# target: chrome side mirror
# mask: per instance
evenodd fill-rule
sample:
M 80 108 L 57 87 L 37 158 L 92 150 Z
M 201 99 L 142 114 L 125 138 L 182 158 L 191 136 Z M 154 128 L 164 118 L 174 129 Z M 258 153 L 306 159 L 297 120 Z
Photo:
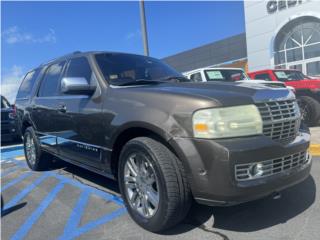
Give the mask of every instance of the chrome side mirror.
M 89 95 L 93 94 L 96 89 L 96 86 L 93 86 L 89 84 L 85 78 L 81 77 L 64 77 L 61 82 L 61 91 L 66 94 L 80 94 Z

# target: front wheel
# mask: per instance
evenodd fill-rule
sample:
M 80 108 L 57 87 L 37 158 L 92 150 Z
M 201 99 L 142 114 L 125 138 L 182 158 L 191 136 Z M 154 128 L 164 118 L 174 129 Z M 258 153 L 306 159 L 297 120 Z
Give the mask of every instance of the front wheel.
M 309 126 L 313 126 L 317 124 L 320 120 L 320 103 L 313 98 L 308 96 L 301 96 L 299 97 L 298 98 L 298 102 L 300 109 L 302 117 L 302 120 Z
M 140 137 L 131 140 L 125 145 L 120 155 L 119 170 L 119 186 L 127 208 L 130 215 L 139 225 L 148 230 L 154 232 L 159 232 L 174 226 L 182 220 L 187 214 L 191 204 L 191 195 L 190 190 L 182 164 L 172 152 L 168 148 L 158 141 L 145 137 Z

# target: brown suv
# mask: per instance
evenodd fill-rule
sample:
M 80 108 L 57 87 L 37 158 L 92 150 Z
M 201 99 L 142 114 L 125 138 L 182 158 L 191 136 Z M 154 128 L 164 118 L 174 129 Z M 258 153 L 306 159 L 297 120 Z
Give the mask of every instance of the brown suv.
M 123 199 L 132 218 L 142 227 L 155 232 L 171 227 L 181 221 L 186 216 L 193 197 L 197 202 L 209 205 L 230 205 L 253 200 L 273 193 L 302 181 L 309 175 L 312 160 L 307 151 L 311 134 L 300 123 L 300 115 L 294 94 L 286 89 L 242 83 L 215 82 L 211 83 L 193 83 L 167 65 L 154 58 L 131 54 L 107 52 L 77 52 L 42 65 L 26 74 L 19 91 L 16 102 L 19 125 L 23 134 L 25 154 L 28 165 L 34 170 L 47 168 L 52 155 L 100 174 L 118 180 Z

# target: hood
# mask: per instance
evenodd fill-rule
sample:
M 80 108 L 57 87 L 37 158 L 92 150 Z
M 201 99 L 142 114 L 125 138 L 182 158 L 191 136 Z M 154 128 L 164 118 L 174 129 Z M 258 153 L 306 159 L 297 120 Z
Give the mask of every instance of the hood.
M 295 98 L 294 94 L 286 88 L 277 88 L 270 86 L 265 86 L 261 84 L 254 84 L 247 82 L 200 82 L 202 83 L 191 82 L 187 83 L 167 83 L 155 85 L 150 85 L 138 86 L 127 88 L 131 93 L 136 92 L 142 93 L 140 92 L 150 93 L 154 95 L 159 94 L 164 95 L 179 96 L 187 98 L 197 98 L 203 100 L 211 100 L 223 106 L 230 106 L 256 103 L 260 102 L 281 100 L 291 98 L 289 99 Z

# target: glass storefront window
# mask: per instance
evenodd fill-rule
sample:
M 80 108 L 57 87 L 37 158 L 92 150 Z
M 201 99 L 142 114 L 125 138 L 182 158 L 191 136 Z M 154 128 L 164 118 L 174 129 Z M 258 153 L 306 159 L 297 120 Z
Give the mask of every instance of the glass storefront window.
M 302 71 L 302 64 L 296 64 L 298 65 L 293 65 L 289 66 L 289 69 L 292 69 Z
M 314 76 L 320 76 L 320 61 L 316 61 L 316 62 L 307 63 L 307 75 Z
M 285 52 L 283 51 L 279 51 L 281 52 L 276 52 L 275 55 L 275 63 L 278 64 L 285 62 Z
M 307 73 L 307 64 L 311 62 L 309 68 L 314 69 L 315 65 L 311 64 L 314 62 L 317 62 L 320 55 L 320 20 L 313 17 L 301 17 L 290 22 L 281 29 L 276 37 L 275 41 L 274 56 L 274 63 L 276 67 L 289 68 L 295 66 L 299 66 L 303 71 L 303 72 Z
M 320 56 L 320 43 L 316 44 L 315 44 L 307 46 L 304 49 L 304 53 L 305 59 L 313 58 L 316 57 Z
M 287 62 L 291 62 L 298 61 L 303 59 L 302 52 L 302 48 L 296 48 L 298 49 L 293 49 L 287 50 Z

